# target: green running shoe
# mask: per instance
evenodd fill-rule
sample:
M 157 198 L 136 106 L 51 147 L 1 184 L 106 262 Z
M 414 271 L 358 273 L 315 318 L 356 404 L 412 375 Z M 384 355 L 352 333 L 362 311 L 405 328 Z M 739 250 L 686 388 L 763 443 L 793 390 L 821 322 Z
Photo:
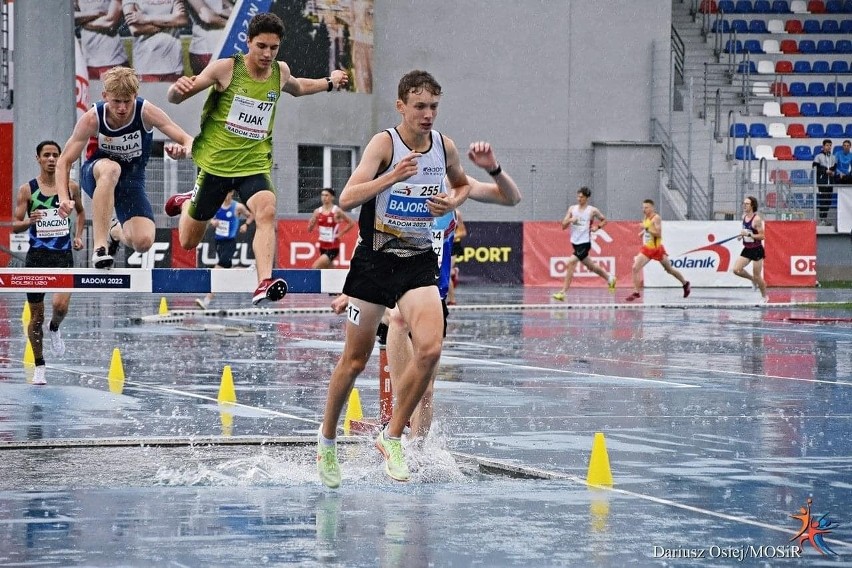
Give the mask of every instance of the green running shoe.
M 565 299 L 565 295 L 564 293 L 560 291 L 561 292 L 557 292 L 552 295 L 552 298 L 559 301 L 564 301 Z
M 608 286 L 610 294 L 611 293 L 615 293 L 616 289 L 616 284 L 617 282 L 615 277 L 611 276 L 608 282 Z
M 397 481 L 403 482 L 408 481 L 410 477 L 409 470 L 405 461 L 401 439 L 390 439 L 385 437 L 385 430 L 383 429 L 376 438 L 375 445 L 385 458 L 385 471 L 389 477 Z
M 317 451 L 317 470 L 322 483 L 328 487 L 333 489 L 339 487 L 341 480 L 340 468 L 337 457 L 337 451 L 336 444 L 328 446 L 318 442 Z

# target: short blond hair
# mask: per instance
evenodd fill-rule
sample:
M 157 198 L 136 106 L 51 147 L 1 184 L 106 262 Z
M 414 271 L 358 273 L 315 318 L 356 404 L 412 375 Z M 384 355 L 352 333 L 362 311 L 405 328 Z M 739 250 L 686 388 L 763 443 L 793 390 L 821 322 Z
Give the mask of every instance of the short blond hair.
M 138 94 L 140 82 L 135 70 L 128 67 L 120 66 L 116 66 L 105 72 L 102 76 L 103 87 L 105 92 L 111 95 L 121 97 L 134 97 Z

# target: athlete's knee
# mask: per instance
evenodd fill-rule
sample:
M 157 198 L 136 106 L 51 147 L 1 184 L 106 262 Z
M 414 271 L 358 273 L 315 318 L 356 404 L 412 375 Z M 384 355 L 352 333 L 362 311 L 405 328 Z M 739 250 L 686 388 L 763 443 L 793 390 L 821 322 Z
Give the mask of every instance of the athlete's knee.
M 154 236 L 145 234 L 138 236 L 134 235 L 128 240 L 130 240 L 129 244 L 136 252 L 143 253 L 147 252 L 152 246 L 154 242 Z
M 442 347 L 442 341 L 430 341 L 415 346 L 415 357 L 418 362 L 418 369 L 431 368 L 439 363 Z
M 274 200 L 270 203 L 264 203 L 257 207 L 254 212 L 255 222 L 259 225 L 273 224 L 276 217 L 276 208 Z
M 118 183 L 121 173 L 121 168 L 119 164 L 111 160 L 104 159 L 99 161 L 95 172 L 96 184 L 99 186 L 106 184 L 114 186 Z
M 353 378 L 358 376 L 365 370 L 369 358 L 369 354 L 358 354 L 354 355 L 350 355 L 342 357 L 339 364 L 346 375 Z

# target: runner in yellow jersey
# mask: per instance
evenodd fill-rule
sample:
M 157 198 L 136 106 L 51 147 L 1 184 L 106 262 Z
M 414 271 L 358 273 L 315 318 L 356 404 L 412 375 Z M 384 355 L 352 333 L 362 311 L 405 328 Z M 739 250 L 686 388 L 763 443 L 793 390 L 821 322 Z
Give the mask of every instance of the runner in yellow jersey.
M 297 78 L 291 75 L 289 65 L 276 59 L 284 32 L 283 22 L 275 14 L 263 13 L 252 17 L 247 30 L 247 53 L 211 62 L 198 76 L 180 78 L 169 88 L 168 100 L 176 105 L 204 90 L 209 89 L 201 119 L 201 130 L 193 146 L 193 157 L 200 170 L 193 191 L 172 196 L 166 203 L 166 213 L 172 216 L 180 215 L 179 238 L 183 249 L 193 250 L 203 239 L 208 222 L 215 214 L 230 191 L 235 191 L 254 216 L 257 230 L 252 245 L 256 261 L 258 285 L 252 300 L 255 305 L 282 299 L 288 290 L 284 279 L 272 279 L 272 272 L 275 243 L 276 197 L 271 178 L 273 121 L 281 90 L 296 97 L 330 91 L 347 84 L 346 72 L 334 70 L 329 77 L 318 79 Z
M 642 230 L 639 234 L 643 241 L 639 254 L 635 258 L 632 273 L 634 291 L 625 300 L 632 301 L 641 298 L 642 280 L 642 270 L 652 259 L 660 262 L 666 272 L 675 277 L 682 285 L 684 298 L 688 297 L 691 291 L 690 283 L 685 279 L 681 273 L 672 266 L 667 253 L 662 243 L 662 221 L 660 216 L 655 210 L 654 200 L 646 199 L 643 203 L 643 211 L 644 217 L 641 222 Z

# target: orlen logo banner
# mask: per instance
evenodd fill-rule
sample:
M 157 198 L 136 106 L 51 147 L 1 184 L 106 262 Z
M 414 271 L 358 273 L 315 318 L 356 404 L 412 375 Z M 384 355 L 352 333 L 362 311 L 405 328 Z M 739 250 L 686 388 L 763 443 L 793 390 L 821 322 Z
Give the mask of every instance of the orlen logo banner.
M 296 268 L 300 269 L 310 268 L 319 255 L 318 232 L 316 227 L 312 233 L 307 232 L 308 218 L 302 220 L 279 220 L 277 227 L 277 267 L 285 269 Z M 346 233 L 341 241 L 340 254 L 333 262 L 333 268 L 348 269 L 358 237 L 358 228 L 356 223 L 352 230 Z
M 816 263 L 817 243 L 815 222 L 810 220 L 802 221 L 766 221 L 766 242 L 765 246 L 766 254 L 764 265 L 765 278 L 768 286 L 800 286 L 811 287 L 816 285 Z
M 570 242 L 570 230 L 562 230 L 560 222 L 525 222 L 523 231 L 525 255 L 523 261 L 524 284 L 528 286 L 561 286 L 564 279 L 568 260 L 573 254 L 573 248 Z M 588 257 L 618 279 L 618 286 L 630 286 L 630 269 L 635 255 L 639 247 L 637 235 L 639 230 L 638 224 L 627 221 L 609 221 L 604 228 L 592 233 L 591 251 Z M 606 282 L 578 262 L 571 287 L 606 287 Z
M 459 268 L 459 280 L 463 283 L 477 283 L 495 285 L 512 285 L 523 284 L 522 260 L 524 253 L 522 234 L 522 224 L 515 222 L 464 222 L 469 234 L 462 241 L 463 252 L 456 256 L 456 264 Z
M 742 242 L 737 238 L 742 228 L 741 221 L 669 221 L 663 220 L 662 225 L 663 243 L 673 267 L 679 271 L 695 287 L 750 287 L 751 283 L 747 280 L 736 276 L 732 272 L 733 264 L 742 251 Z M 644 269 L 644 284 L 650 287 L 680 287 L 681 285 L 675 278 L 664 271 L 660 263 L 652 260 Z M 640 238 L 636 237 L 638 251 Z

